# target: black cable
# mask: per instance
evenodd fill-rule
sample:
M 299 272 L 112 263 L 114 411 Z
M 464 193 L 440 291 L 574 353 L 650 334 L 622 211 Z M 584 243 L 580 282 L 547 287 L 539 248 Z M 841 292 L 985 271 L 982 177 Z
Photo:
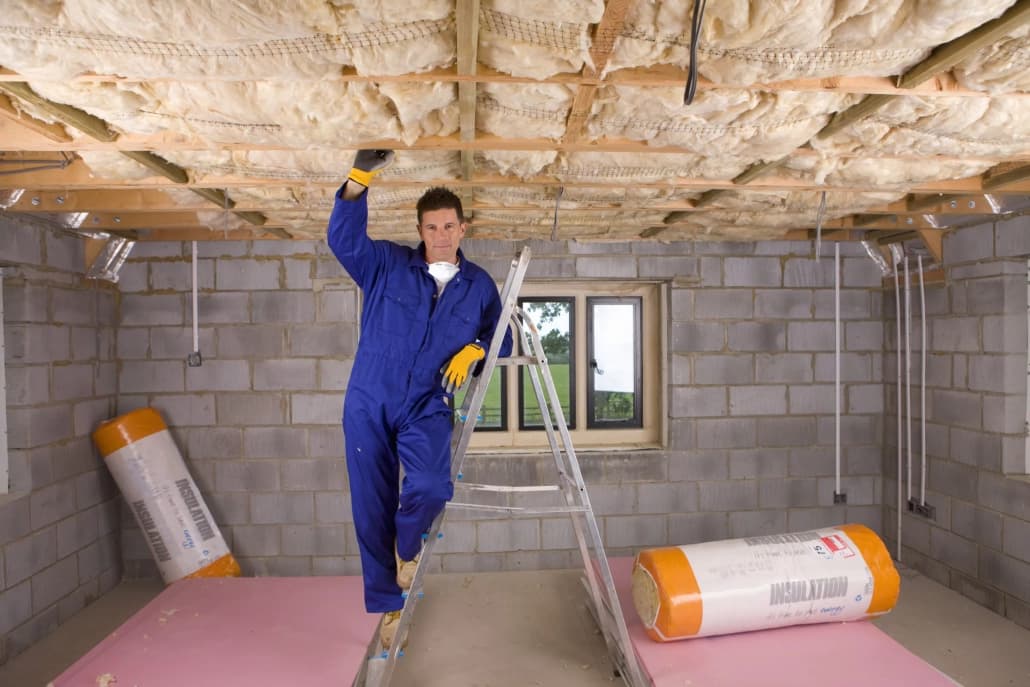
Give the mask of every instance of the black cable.
M 698 77 L 697 70 L 697 47 L 700 39 L 701 27 L 706 0 L 694 0 L 691 30 L 690 55 L 688 80 L 685 88 L 684 97 L 684 105 L 688 105 L 692 103 L 695 95 Z
M 560 186 L 560 187 L 556 197 L 553 222 L 551 236 L 551 241 L 557 241 L 557 236 L 558 222 L 560 202 L 564 192 L 564 185 Z

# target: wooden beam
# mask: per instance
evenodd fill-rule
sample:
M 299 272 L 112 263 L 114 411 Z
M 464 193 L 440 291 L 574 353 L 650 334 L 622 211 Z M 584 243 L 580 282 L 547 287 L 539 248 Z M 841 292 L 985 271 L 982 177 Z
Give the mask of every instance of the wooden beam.
M 909 231 L 915 229 L 925 229 L 929 230 L 936 229 L 929 222 L 923 214 L 903 216 L 888 214 L 880 214 L 869 212 L 865 212 L 847 217 L 853 228 L 884 228 Z
M 985 191 L 995 192 L 999 189 L 1030 179 L 1030 165 L 1026 165 L 995 174 L 990 172 L 984 178 L 983 186 Z
M 955 194 L 931 194 L 923 196 L 909 196 L 906 200 L 906 209 L 910 212 L 923 212 L 927 214 L 939 214 L 946 213 L 950 210 L 957 214 L 964 204 L 969 211 L 978 208 L 989 208 L 990 204 L 986 200 L 983 195 L 968 196 Z M 961 214 L 970 214 L 968 211 Z
M 700 208 L 710 206 L 712 202 L 720 196 L 719 190 L 706 190 L 694 203 L 694 208 Z
M 189 175 L 184 169 L 152 153 L 145 151 L 122 151 L 122 154 L 130 159 L 178 184 L 186 184 L 189 180 Z
M 204 227 L 188 228 L 152 229 L 138 231 L 138 240 L 145 241 L 200 241 L 245 240 L 266 239 L 270 236 L 293 239 L 292 235 L 282 228 L 269 228 L 234 230 L 225 231 L 221 230 L 214 230 Z
M 224 190 L 220 189 L 206 188 L 199 188 L 193 187 L 190 190 L 199 196 L 226 210 L 234 208 L 236 205 L 235 201 L 228 197 Z
M 884 95 L 871 95 L 865 97 L 862 101 L 836 114 L 820 131 L 816 133 L 815 138 L 824 139 L 836 133 L 853 122 L 857 121 L 876 111 L 889 102 L 896 96 Z
M 476 132 L 475 137 L 467 140 L 461 132 L 450 135 L 423 137 L 410 144 L 391 139 L 369 140 L 354 143 L 355 147 L 378 149 L 447 151 L 540 151 L 642 153 L 650 155 L 677 155 L 695 153 L 693 148 L 669 145 L 652 145 L 644 140 L 635 140 L 623 137 L 604 137 L 591 141 L 556 141 L 546 138 L 508 138 Z M 115 151 L 128 152 L 151 151 L 206 151 L 210 149 L 210 141 L 163 135 L 122 135 L 116 142 L 106 143 L 84 139 L 62 144 L 39 137 L 27 141 L 14 125 L 9 127 L 0 119 L 0 150 L 17 150 L 25 152 L 42 152 Z M 874 150 L 861 149 L 834 154 L 838 159 L 873 159 L 933 162 L 944 164 L 960 162 L 994 164 L 1030 162 L 1030 150 L 1003 157 L 985 156 L 920 155 L 913 153 L 880 153 Z M 757 163 L 736 178 L 742 184 L 774 169 L 790 158 L 821 158 L 821 152 L 802 146 L 779 160 Z M 273 145 L 236 143 L 218 147 L 223 150 L 244 151 L 301 151 L 296 145 Z
M 906 206 L 904 212 L 919 212 L 923 214 L 938 215 L 993 215 L 997 214 L 996 206 L 998 197 L 1006 194 L 993 192 L 990 194 L 932 194 L 925 196 L 909 196 L 905 202 Z M 984 177 L 985 186 L 989 177 Z
M 267 219 L 261 212 L 237 211 L 233 210 L 233 214 L 256 226 L 261 226 L 266 223 Z
M 456 11 L 457 46 L 457 73 L 463 76 L 474 76 L 478 62 L 477 58 L 480 5 L 479 0 L 457 0 Z M 474 80 L 458 82 L 459 117 L 460 127 L 460 141 L 465 142 L 474 140 L 476 136 L 476 113 L 477 85 Z M 470 150 L 461 150 L 461 163 L 463 178 L 467 180 L 472 178 L 474 171 L 474 153 Z
M 607 0 L 604 12 L 592 35 L 590 54 L 593 65 L 584 65 L 582 72 L 583 77 L 599 77 L 603 72 L 611 53 L 616 37 L 621 33 L 630 0 Z M 567 120 L 566 131 L 561 142 L 579 142 L 585 135 L 586 122 L 591 113 L 597 91 L 597 85 L 581 84 L 577 89 Z
M 893 243 L 898 243 L 919 238 L 919 234 L 915 231 L 897 231 L 884 234 L 876 238 L 878 244 L 883 245 L 887 245 Z
M 946 283 L 946 273 L 942 268 L 938 269 L 927 269 L 924 265 L 923 282 L 926 285 L 942 285 Z M 895 276 L 891 274 L 882 278 L 882 285 L 884 289 L 891 291 L 895 288 Z M 909 284 L 918 288 L 919 280 L 919 274 L 910 270 L 909 277 Z M 903 288 L 905 281 L 903 273 L 899 275 L 899 282 Z M 881 246 L 881 248 L 886 248 L 886 246 Z
M 63 170 L 45 170 L 8 175 L 4 179 L 5 186 L 43 191 L 67 191 L 85 189 L 160 189 L 173 185 L 166 179 L 157 176 L 140 179 L 100 179 L 80 160 L 75 160 Z M 392 177 L 377 179 L 377 188 L 393 188 L 426 187 L 437 184 L 459 187 L 552 186 L 563 185 L 567 188 L 594 188 L 625 189 L 627 181 L 622 179 L 578 181 L 562 180 L 550 175 L 539 175 L 522 179 L 480 172 L 471 180 L 443 178 L 421 180 Z M 286 181 L 276 178 L 256 178 L 234 175 L 208 175 L 203 179 L 179 186 L 191 188 L 272 187 L 292 186 L 316 188 L 337 188 L 338 180 L 302 180 Z M 788 177 L 765 177 L 749 185 L 747 190 L 814 191 L 839 191 L 882 192 L 884 188 L 874 183 L 829 187 L 807 180 Z M 730 180 L 696 178 L 678 178 L 674 179 L 636 180 L 632 182 L 635 187 L 674 190 L 741 189 Z M 965 179 L 937 180 L 916 185 L 907 190 L 911 193 L 945 193 L 972 194 L 983 193 L 981 177 L 970 177 Z M 1030 179 L 1007 185 L 1002 192 L 1017 194 L 1030 192 Z
M 943 232 L 921 229 L 916 231 L 923 241 L 930 254 L 939 265 L 943 265 Z
M 758 163 L 753 165 L 733 179 L 735 184 L 744 185 L 768 172 L 778 168 L 790 158 L 788 156 L 777 160 Z
M 18 110 L 8 97 L 0 94 L 0 115 L 6 120 L 15 124 L 23 129 L 42 136 L 50 141 L 61 144 L 65 144 L 73 140 L 64 127 L 59 124 L 48 123 L 33 117 L 22 111 Z
M 90 136 L 102 141 L 110 142 L 116 140 L 118 135 L 109 129 L 106 122 L 80 109 L 67 105 L 53 102 L 36 94 L 25 82 L 1 82 L 0 88 L 17 97 L 47 112 L 63 122 L 76 128 Z
M 111 143 L 118 139 L 118 135 L 110 130 L 106 122 L 77 108 L 53 102 L 39 96 L 24 82 L 0 82 L 0 89 L 4 89 L 52 114 L 60 120 L 101 141 Z M 189 180 L 189 174 L 180 167 L 149 151 L 122 150 L 122 154 L 154 172 L 178 184 L 186 184 Z M 265 219 L 260 213 L 250 212 L 237 212 L 236 214 L 252 224 L 261 225 L 265 223 Z
M 148 213 L 96 212 L 88 213 L 81 226 L 82 230 L 97 231 L 123 231 L 128 230 L 137 231 L 141 229 L 156 228 L 192 228 L 204 225 L 199 221 L 196 212 L 188 211 L 176 212 Z
M 189 175 L 184 169 L 152 153 L 144 151 L 124 151 L 122 154 L 178 184 L 186 184 L 189 180 Z M 232 207 L 236 204 L 221 190 L 210 188 L 189 188 L 195 193 L 211 201 L 224 210 Z M 248 212 L 234 211 L 233 213 L 251 224 L 259 226 L 265 224 L 266 219 L 260 212 Z
M 475 74 L 461 76 L 454 67 L 404 74 L 377 74 L 359 73 L 352 67 L 342 67 L 339 74 L 329 77 L 318 76 L 317 80 L 334 79 L 344 82 L 367 82 L 416 83 L 472 81 L 478 83 L 556 83 L 574 86 L 581 84 L 597 85 L 603 83 L 651 87 L 682 87 L 687 79 L 687 70 L 674 65 L 661 65 L 618 69 L 607 74 L 603 79 L 596 75 L 560 73 L 544 78 L 512 75 L 479 63 Z M 980 98 L 989 97 L 986 92 L 962 87 L 950 73 L 940 73 L 912 87 L 900 88 L 895 78 L 858 76 L 805 78 L 768 82 L 713 82 L 702 77 L 698 81 L 699 91 L 712 88 L 772 92 L 817 92 L 964 97 Z M 36 81 L 58 81 L 62 83 L 106 83 L 197 82 L 210 80 L 206 75 L 190 74 L 142 79 L 100 74 L 82 74 L 69 78 L 63 76 L 52 78 L 33 76 Z M 0 82 L 23 82 L 28 80 L 22 75 L 0 68 Z M 1030 91 L 1003 92 L 989 94 L 1014 98 L 1030 98 Z M 221 81 L 252 81 L 253 77 L 234 77 L 230 75 L 218 75 Z M 275 81 L 276 75 L 268 75 L 267 80 Z M 305 80 L 290 76 L 289 81 Z
M 899 87 L 908 88 L 919 84 L 938 73 L 947 71 L 984 47 L 996 42 L 1013 30 L 1030 22 L 1030 0 L 1020 0 L 999 17 L 935 49 L 929 57 L 907 71 L 898 81 Z
M 212 209 L 208 202 L 220 205 L 225 192 L 221 189 L 189 187 L 197 196 L 195 201 L 173 199 L 161 189 L 87 189 L 64 191 L 34 191 L 25 194 L 7 210 L 12 212 L 41 213 L 86 211 L 99 212 L 174 212 Z M 707 212 L 709 208 L 696 206 L 695 201 L 687 199 L 658 201 L 642 198 L 607 202 L 595 202 L 572 209 L 563 206 L 561 212 L 602 213 L 620 211 L 654 211 L 670 213 L 667 222 L 686 221 L 690 215 Z M 911 199 L 863 209 L 853 219 L 856 228 L 861 227 L 860 217 L 867 217 L 870 222 L 881 221 L 880 217 L 886 215 L 946 215 L 995 214 L 983 195 L 972 194 L 953 197 L 972 200 L 959 202 L 953 207 L 946 205 L 939 209 L 932 205 L 923 210 L 909 210 L 906 205 Z M 229 208 L 241 211 L 276 212 L 310 211 L 328 213 L 331 209 L 331 193 L 314 197 L 304 205 L 299 202 L 288 203 L 250 198 L 243 200 L 229 199 Z M 553 211 L 553 204 L 504 203 L 473 199 L 465 208 L 470 211 L 504 210 Z M 780 208 L 770 208 L 760 202 L 750 207 L 718 208 L 724 210 L 779 212 Z M 387 209 L 414 209 L 413 201 L 392 205 Z M 816 211 L 814 207 L 782 209 L 791 212 Z M 750 190 L 743 189 L 737 192 L 746 198 Z M 510 186 L 516 188 L 521 184 L 520 180 L 513 180 Z M 969 208 L 968 202 L 974 203 L 974 208 Z M 926 196 L 935 200 L 940 196 Z

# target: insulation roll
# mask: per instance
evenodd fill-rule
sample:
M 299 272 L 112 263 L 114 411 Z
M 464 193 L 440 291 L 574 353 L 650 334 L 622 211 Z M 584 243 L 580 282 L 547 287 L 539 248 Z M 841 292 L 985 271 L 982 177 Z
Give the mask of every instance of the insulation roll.
M 153 408 L 141 408 L 103 423 L 93 432 L 93 439 L 133 513 L 165 582 L 170 583 L 183 578 L 239 576 L 241 572 L 187 468 L 161 415 Z
M 901 585 L 899 576 L 881 539 L 870 529 L 857 523 L 816 530 L 644 550 L 636 556 L 632 576 L 632 594 L 634 605 L 650 638 L 660 642 L 811 623 L 851 621 L 884 614 L 895 606 Z

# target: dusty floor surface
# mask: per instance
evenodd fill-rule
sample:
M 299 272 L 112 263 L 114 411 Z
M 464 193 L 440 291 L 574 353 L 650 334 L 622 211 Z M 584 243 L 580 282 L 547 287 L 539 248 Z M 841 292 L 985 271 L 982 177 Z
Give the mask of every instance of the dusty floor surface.
M 538 685 L 561 687 L 596 687 L 624 684 L 613 675 L 604 644 L 585 605 L 585 596 L 576 571 L 523 572 L 437 575 L 427 578 L 426 597 L 419 607 L 406 655 L 402 660 L 393 684 L 402 687 L 524 687 Z M 912 571 L 903 568 L 902 595 L 897 609 L 875 622 L 892 637 L 967 687 L 1027 687 L 1030 683 L 1030 632 Z M 42 687 L 161 590 L 160 582 L 125 582 L 73 618 L 42 642 L 0 667 L 0 684 L 4 687 Z

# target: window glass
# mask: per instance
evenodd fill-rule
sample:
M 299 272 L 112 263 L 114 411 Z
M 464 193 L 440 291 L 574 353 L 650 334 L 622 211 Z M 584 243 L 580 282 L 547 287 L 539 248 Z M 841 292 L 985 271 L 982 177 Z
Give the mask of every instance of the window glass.
M 574 298 L 527 298 L 520 300 L 520 305 L 537 328 L 567 425 L 572 429 L 575 425 L 575 383 Z M 519 393 L 520 417 L 520 429 L 543 428 L 540 406 L 533 387 L 530 374 L 524 366 L 519 367 L 520 386 Z M 546 399 L 547 393 L 542 376 L 539 380 Z
M 588 353 L 590 369 L 588 375 L 588 427 L 641 426 L 641 402 L 640 317 L 640 298 L 598 298 L 588 298 Z

